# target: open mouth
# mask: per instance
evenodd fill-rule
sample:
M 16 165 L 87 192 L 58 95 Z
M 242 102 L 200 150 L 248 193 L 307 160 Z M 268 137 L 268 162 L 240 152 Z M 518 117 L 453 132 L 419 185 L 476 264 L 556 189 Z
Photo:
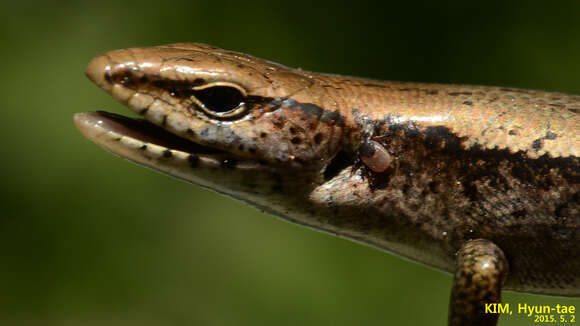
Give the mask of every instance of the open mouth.
M 122 69 L 111 75 L 112 64 L 107 56 L 101 56 L 92 60 L 87 69 L 86 74 L 92 81 L 134 112 L 141 115 L 146 119 L 131 118 L 116 114 L 100 111 L 81 113 L 75 115 L 74 120 L 79 130 L 88 138 L 113 153 L 137 163 L 157 169 L 161 169 L 165 166 L 178 165 L 182 162 L 188 162 L 192 165 L 217 166 L 231 166 L 243 161 L 248 165 L 250 160 L 212 146 L 206 142 L 199 143 L 186 137 L 185 133 L 192 129 L 184 129 L 185 123 L 181 122 L 176 125 L 175 121 L 165 123 L 168 115 L 171 111 L 170 104 L 163 101 L 155 101 L 163 93 L 170 94 L 175 101 L 182 100 L 185 96 L 183 83 L 154 81 L 153 77 L 142 76 L 138 81 L 133 74 L 134 70 Z M 149 95 L 138 91 L 137 81 L 145 83 L 139 87 L 156 87 L 154 92 Z M 208 91 L 200 90 L 195 95 L 203 99 Z
M 201 145 L 187 139 L 175 135 L 158 126 L 151 123 L 143 119 L 130 118 L 124 116 L 103 111 L 97 111 L 89 113 L 93 118 L 97 119 L 99 124 L 105 129 L 142 142 L 145 146 L 152 144 L 166 148 L 170 150 L 175 150 L 185 152 L 191 154 L 226 154 L 226 152 L 213 148 Z
M 131 110 L 141 115 L 144 119 L 132 118 L 102 111 L 79 113 L 74 116 L 75 124 L 84 135 L 102 147 L 124 158 L 153 168 L 174 164 L 181 158 L 197 162 L 205 161 L 211 165 L 231 166 L 233 162 L 256 162 L 251 158 L 226 150 L 212 139 L 202 134 L 206 129 L 200 131 L 204 139 L 197 141 L 200 136 L 192 130 L 184 114 L 175 112 L 173 105 L 178 105 L 189 111 L 188 107 L 197 107 L 196 113 L 218 121 L 228 121 L 248 112 L 244 103 L 246 93 L 239 87 L 232 87 L 231 83 L 222 83 L 206 86 L 201 78 L 188 82 L 160 77 L 158 72 L 145 72 L 140 69 L 147 65 L 142 66 L 123 56 L 131 51 L 120 51 L 112 54 L 97 57 L 89 63 L 86 72 L 88 78 Z M 120 57 L 113 60 L 114 55 Z
M 80 131 L 88 138 L 102 147 L 121 157 L 145 166 L 184 178 L 183 173 L 188 174 L 187 170 L 194 168 L 221 168 L 225 167 L 243 170 L 254 170 L 258 168 L 264 168 L 260 162 L 254 160 L 238 157 L 231 153 L 211 147 L 202 145 L 190 140 L 177 136 L 154 124 L 143 119 L 131 118 L 120 115 L 102 111 L 94 111 L 75 114 L 74 121 Z

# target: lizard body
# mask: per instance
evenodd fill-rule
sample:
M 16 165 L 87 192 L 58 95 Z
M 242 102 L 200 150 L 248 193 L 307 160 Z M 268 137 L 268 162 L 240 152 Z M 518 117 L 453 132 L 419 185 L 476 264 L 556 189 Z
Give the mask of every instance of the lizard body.
M 388 82 L 309 72 L 285 67 L 272 62 L 202 44 L 187 43 L 113 51 L 94 59 L 86 70 L 90 79 L 126 106 L 145 118 L 146 122 L 103 112 L 77 114 L 74 119 L 82 133 L 107 150 L 137 163 L 234 197 L 289 221 L 370 245 L 456 275 L 450 311 L 450 325 L 472 324 L 495 325 L 497 317 L 481 315 L 483 301 L 498 302 L 501 288 L 527 292 L 580 297 L 580 97 L 556 93 L 495 87 Z M 491 280 L 472 285 L 471 279 Z

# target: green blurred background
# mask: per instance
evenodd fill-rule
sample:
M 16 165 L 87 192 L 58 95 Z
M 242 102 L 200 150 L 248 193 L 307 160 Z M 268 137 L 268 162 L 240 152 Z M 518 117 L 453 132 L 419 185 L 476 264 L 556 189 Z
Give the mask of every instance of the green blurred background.
M 84 66 L 93 56 L 118 48 L 188 41 L 203 42 L 243 52 L 304 69 L 395 80 L 496 85 L 549 90 L 580 94 L 580 1 L 520 1 L 443 1 L 439 2 L 285 1 L 101 1 L 19 1 L 3 2 L 0 23 L 2 72 L 0 78 L 2 98 L 0 218 L 0 325 L 445 325 L 451 277 L 379 251 L 279 221 L 243 204 L 130 164 L 104 151 L 81 136 L 71 123 L 74 112 L 102 109 L 120 113 L 129 112 L 84 78 Z M 505 293 L 506 302 L 536 304 L 575 304 L 580 309 L 580 300 Z M 532 325 L 529 319 L 513 316 L 504 319 L 502 325 Z

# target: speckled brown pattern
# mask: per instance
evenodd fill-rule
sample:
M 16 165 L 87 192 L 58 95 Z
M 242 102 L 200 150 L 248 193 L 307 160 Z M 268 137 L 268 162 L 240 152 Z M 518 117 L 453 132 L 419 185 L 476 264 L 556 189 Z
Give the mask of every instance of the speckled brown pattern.
M 483 239 L 477 239 L 466 242 L 457 254 L 456 270 L 452 290 L 448 326 L 493 326 L 497 324 L 498 314 L 485 312 L 485 304 L 501 302 L 501 286 L 508 273 L 508 264 L 501 249 L 491 242 Z
M 101 113 L 78 114 L 75 119 L 80 130 L 89 138 L 112 152 L 135 162 L 234 197 L 289 221 L 358 241 L 452 273 L 456 271 L 456 252 L 478 243 L 469 240 L 481 239 L 504 253 L 510 267 L 504 287 L 512 290 L 568 296 L 580 296 L 580 102 L 580 97 L 556 93 L 495 87 L 386 82 L 296 70 L 254 57 L 201 44 L 190 43 L 113 51 L 94 59 L 86 70 L 90 79 L 149 122 L 128 122 L 118 117 Z M 467 290 L 456 284 L 456 293 Z M 173 138 L 156 129 L 172 132 Z

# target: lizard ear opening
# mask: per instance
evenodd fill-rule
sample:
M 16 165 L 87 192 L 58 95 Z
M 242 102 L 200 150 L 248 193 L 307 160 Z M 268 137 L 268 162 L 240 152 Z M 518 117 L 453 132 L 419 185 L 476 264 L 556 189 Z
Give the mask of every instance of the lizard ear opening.
M 323 173 L 324 179 L 325 181 L 329 181 L 335 177 L 342 171 L 346 168 L 354 165 L 355 161 L 353 154 L 350 154 L 344 151 L 339 151 L 335 156 L 329 163 L 325 169 Z
M 231 83 L 219 82 L 204 85 L 193 88 L 193 94 L 190 98 L 196 107 L 212 118 L 228 120 L 238 118 L 247 112 L 247 107 L 245 102 L 246 94 L 245 90 L 237 85 Z

